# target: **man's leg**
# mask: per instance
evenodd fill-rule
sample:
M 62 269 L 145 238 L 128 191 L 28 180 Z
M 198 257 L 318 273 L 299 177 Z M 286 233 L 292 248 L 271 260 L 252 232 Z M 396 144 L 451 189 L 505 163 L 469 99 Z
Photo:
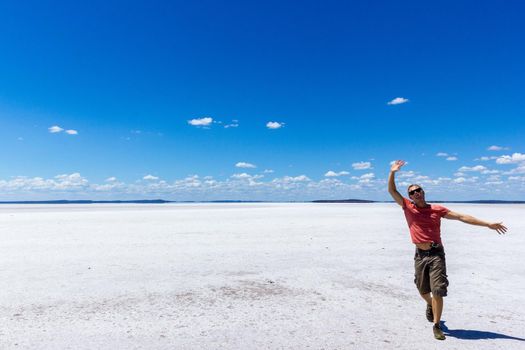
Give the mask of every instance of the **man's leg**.
M 434 324 L 439 324 L 441 317 L 443 309 L 443 297 L 447 295 L 448 280 L 446 273 L 446 264 L 444 255 L 442 256 L 437 256 L 433 257 L 431 266 L 430 271 L 430 282 L 432 293 L 432 306 L 434 317 Z
M 415 276 L 414 281 L 421 296 L 425 300 L 427 305 L 425 313 L 426 318 L 429 322 L 433 322 L 432 300 L 430 291 L 431 291 L 430 281 L 429 274 L 428 257 L 423 258 L 416 253 L 414 260 L 415 272 Z
M 440 326 L 440 322 L 443 309 L 443 297 L 447 295 L 448 280 L 446 273 L 446 268 L 445 255 L 444 254 L 433 257 L 430 270 L 430 280 L 432 295 L 432 306 L 434 319 L 433 320 L 434 324 L 433 329 L 434 337 L 439 340 L 445 340 L 445 336 Z
M 443 296 L 433 295 L 431 299 L 432 307 L 434 318 L 434 324 L 439 324 L 440 322 L 441 317 L 443 309 Z
M 443 308 L 443 298 L 444 297 L 433 294 L 432 301 L 432 307 L 434 311 L 434 324 L 433 329 L 434 337 L 439 340 L 445 340 L 446 338 L 441 328 L 440 321 Z
M 426 304 L 432 305 L 432 300 L 431 293 L 428 293 L 424 294 L 420 294 L 423 299 L 428 303 Z
M 433 310 L 432 305 L 432 298 L 430 293 L 426 293 L 424 294 L 420 294 L 423 299 L 425 300 L 427 305 L 425 315 L 427 319 L 429 322 L 433 322 L 434 318 Z

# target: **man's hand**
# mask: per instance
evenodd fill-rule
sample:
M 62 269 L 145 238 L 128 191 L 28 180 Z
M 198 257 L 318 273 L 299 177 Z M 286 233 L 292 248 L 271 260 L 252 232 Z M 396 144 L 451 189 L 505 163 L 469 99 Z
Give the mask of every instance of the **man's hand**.
M 498 223 L 492 223 L 487 226 L 492 229 L 497 231 L 499 235 L 500 234 L 505 234 L 507 230 L 507 227 L 502 224 L 502 222 Z
M 395 201 L 395 202 L 401 206 L 403 206 L 404 200 L 401 194 L 397 191 L 395 183 L 395 173 L 406 163 L 402 160 L 396 160 L 392 165 L 388 180 L 388 191 Z
M 395 172 L 399 171 L 402 166 L 405 165 L 405 161 L 401 160 L 396 160 L 393 165 L 392 165 L 390 170 L 391 172 Z

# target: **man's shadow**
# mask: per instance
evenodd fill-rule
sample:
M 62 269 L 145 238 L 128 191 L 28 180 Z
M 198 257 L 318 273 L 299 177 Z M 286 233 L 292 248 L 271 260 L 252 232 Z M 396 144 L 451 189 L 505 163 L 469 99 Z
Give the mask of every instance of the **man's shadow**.
M 510 336 L 503 334 L 485 331 L 472 330 L 460 329 L 449 329 L 445 324 L 446 321 L 441 321 L 441 327 L 444 333 L 448 337 L 453 337 L 459 339 L 471 340 L 494 339 L 508 339 L 521 341 L 525 341 L 525 339 L 517 337 Z

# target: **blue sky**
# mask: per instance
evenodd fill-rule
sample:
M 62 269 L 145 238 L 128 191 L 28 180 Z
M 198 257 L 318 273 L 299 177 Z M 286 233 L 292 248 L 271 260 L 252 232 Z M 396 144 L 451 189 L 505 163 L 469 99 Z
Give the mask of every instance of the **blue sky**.
M 385 188 L 390 161 L 403 158 L 409 163 L 399 175 L 399 188 L 416 181 L 426 187 L 428 199 L 525 199 L 525 153 L 524 46 L 523 3 L 519 1 L 445 1 L 431 4 L 422 2 L 282 1 L 117 2 L 8 1 L 0 3 L 0 200 L 31 199 L 114 199 L 159 198 L 182 200 L 242 199 L 247 200 L 303 200 L 333 198 L 389 199 Z

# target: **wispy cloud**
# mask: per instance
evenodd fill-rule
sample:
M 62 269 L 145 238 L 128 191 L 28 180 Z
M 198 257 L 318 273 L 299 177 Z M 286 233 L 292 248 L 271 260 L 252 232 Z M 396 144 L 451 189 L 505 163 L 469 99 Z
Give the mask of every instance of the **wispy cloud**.
M 211 175 L 201 178 L 197 175 L 192 175 L 185 178 L 168 181 L 161 180 L 156 176 L 149 174 L 136 181 L 125 183 L 112 176 L 100 183 L 91 183 L 78 173 L 58 175 L 49 179 L 38 177 L 17 177 L 6 180 L 0 179 L 0 192 L 5 197 L 13 196 L 31 198 L 38 196 L 49 198 L 70 198 L 74 199 L 87 198 L 120 198 L 159 198 L 185 200 L 202 200 L 232 198 L 237 199 L 285 199 L 297 200 L 327 198 L 349 198 L 357 195 L 366 197 L 383 195 L 387 177 L 377 177 L 374 173 L 370 172 L 359 176 L 352 176 L 349 184 L 334 176 L 327 176 L 316 182 L 305 175 L 280 177 L 263 181 L 264 175 L 260 174 L 252 175 L 245 173 L 234 174 L 223 180 L 215 180 Z M 483 168 L 478 165 L 471 167 L 462 167 L 463 173 L 457 172 L 454 177 L 440 177 L 436 178 L 411 172 L 400 172 L 398 186 L 406 186 L 411 183 L 421 183 L 429 192 L 449 196 L 453 196 L 463 192 L 478 194 L 485 193 L 487 197 L 493 198 L 494 193 L 501 191 L 511 196 L 522 192 L 525 185 L 525 163 L 519 163 L 519 167 L 509 172 L 500 172 Z M 343 174 L 330 170 L 326 175 Z M 402 178 L 403 173 L 408 176 Z
M 362 170 L 371 169 L 372 167 L 371 162 L 355 162 L 357 163 L 353 163 L 352 166 L 354 170 Z
M 51 133 L 60 133 L 64 131 L 66 134 L 71 135 L 77 135 L 78 133 L 78 131 L 73 129 L 63 130 L 65 129 L 57 125 L 55 125 L 50 127 L 49 126 L 48 131 Z
M 489 147 L 488 146 L 487 150 L 492 151 L 497 151 L 506 150 L 510 150 L 508 149 L 510 148 L 501 146 L 493 145 Z
M 281 122 L 277 122 L 271 121 L 267 123 L 266 126 L 269 129 L 278 129 L 283 127 L 284 125 L 285 124 Z
M 213 118 L 209 117 L 202 117 L 204 118 L 192 119 L 187 121 L 188 123 L 189 124 L 193 126 L 208 126 L 213 123 Z
M 444 152 L 439 152 L 435 155 L 438 157 L 446 157 L 446 160 L 449 161 L 455 161 L 459 159 L 455 156 L 449 155 L 448 153 Z
M 511 170 L 507 172 L 505 172 L 506 175 L 517 174 L 525 174 L 525 163 L 519 164 L 516 168 Z M 525 177 L 524 178 L 525 180 Z
M 305 175 L 300 175 L 295 177 L 291 176 L 286 176 L 282 178 L 283 181 L 288 182 L 302 182 L 311 181 L 311 179 Z
M 244 162 L 239 162 L 235 164 L 235 167 L 240 168 L 256 168 L 256 165 L 250 163 Z
M 61 192 L 65 191 L 84 190 L 88 185 L 88 180 L 83 177 L 78 173 L 73 173 L 71 174 L 64 174 L 58 175 L 51 179 L 45 179 L 41 177 L 34 177 L 32 178 L 21 176 L 16 177 L 8 181 L 0 180 L 0 187 L 4 192 L 15 191 L 29 192 L 36 191 L 38 192 L 43 191 L 54 191 Z
M 358 180 L 359 183 L 363 185 L 368 185 L 373 183 L 375 179 L 375 174 L 373 173 L 367 173 L 357 177 L 352 177 L 352 179 L 357 180 Z
M 392 165 L 396 163 L 395 162 L 398 160 L 393 160 L 388 164 Z M 405 166 L 409 164 L 409 162 L 407 161 L 405 161 Z
M 59 133 L 63 131 L 64 129 L 57 125 L 56 125 L 49 127 L 48 130 L 50 133 Z
M 239 125 L 238 120 L 232 120 L 232 122 L 228 124 L 226 124 L 225 123 L 224 128 L 237 128 Z
M 481 172 L 486 170 L 488 169 L 484 166 L 480 165 L 477 165 L 473 167 L 462 166 L 462 167 L 457 170 L 460 172 Z
M 493 156 L 489 157 L 485 156 L 482 156 L 482 157 L 474 159 L 476 161 L 488 161 L 492 159 L 496 159 L 499 157 Z
M 403 104 L 409 102 L 409 100 L 405 98 L 401 97 L 397 97 L 387 103 L 389 105 L 394 105 Z
M 416 176 L 416 173 L 413 171 L 402 171 L 404 170 L 400 171 L 398 177 L 403 178 L 412 178 Z
M 345 171 L 335 172 L 331 170 L 324 174 L 325 177 L 337 177 L 342 176 L 349 175 L 349 172 Z
M 239 174 L 234 174 L 230 177 L 237 179 L 245 179 L 252 178 L 252 176 L 246 173 L 237 173 Z

